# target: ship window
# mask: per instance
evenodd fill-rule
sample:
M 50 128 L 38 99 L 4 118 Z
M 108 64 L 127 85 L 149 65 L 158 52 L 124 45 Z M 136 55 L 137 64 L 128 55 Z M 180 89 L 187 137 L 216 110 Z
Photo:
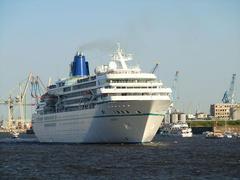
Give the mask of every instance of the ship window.
M 117 111 L 118 114 L 120 114 L 120 111 Z
M 60 87 L 64 86 L 65 84 L 65 82 L 59 82 L 58 85 Z
M 140 113 L 139 114 L 143 112 L 140 111 L 136 111 L 136 113 Z
M 89 83 L 81 84 L 73 86 L 73 90 L 81 89 L 86 88 L 87 88 L 91 87 L 96 86 L 96 82 L 91 82 Z
M 104 110 L 100 111 L 103 113 L 101 114 L 105 114 L 105 111 Z
M 72 100 L 65 101 L 64 105 L 65 103 L 65 105 L 74 104 L 80 103 L 82 101 L 79 99 L 76 99 Z
M 127 114 L 128 113 L 130 112 L 126 110 Z
M 83 78 L 85 79 L 81 79 L 77 80 L 77 83 L 81 83 L 84 82 L 89 81 L 89 78 Z
M 56 88 L 56 85 L 51 85 L 47 88 L 52 89 Z
M 64 92 L 71 91 L 71 87 L 65 87 L 67 88 L 63 88 L 63 90 Z
M 126 113 L 124 111 L 120 111 L 124 114 Z
M 106 79 L 100 79 L 99 81 L 98 79 L 98 84 L 101 85 L 106 83 Z
M 95 80 L 96 78 L 96 76 L 92 76 L 91 79 L 91 80 Z

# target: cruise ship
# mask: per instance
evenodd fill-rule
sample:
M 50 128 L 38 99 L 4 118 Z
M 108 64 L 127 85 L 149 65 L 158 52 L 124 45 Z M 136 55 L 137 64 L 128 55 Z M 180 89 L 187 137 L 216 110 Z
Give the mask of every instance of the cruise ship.
M 103 65 L 96 67 L 93 75 L 89 75 L 89 64 L 85 56 L 81 53 L 77 52 L 72 63 L 70 65 L 70 75 L 67 79 L 62 79 L 49 86 L 46 93 L 42 96 L 33 115 L 33 129 L 37 137 L 40 142 L 86 143 L 140 143 L 151 142 L 160 127 L 165 114 L 171 103 L 170 95 L 172 89 L 164 87 L 162 82 L 152 73 L 143 73 L 138 66 L 130 66 L 128 61 L 132 60 L 132 54 L 125 54 L 119 45 L 112 55 L 108 65 Z

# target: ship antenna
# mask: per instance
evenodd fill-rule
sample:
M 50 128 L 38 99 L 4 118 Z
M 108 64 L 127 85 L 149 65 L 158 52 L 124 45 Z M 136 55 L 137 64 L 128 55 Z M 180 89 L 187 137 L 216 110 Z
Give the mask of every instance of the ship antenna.
M 126 62 L 127 61 L 131 60 L 132 58 L 132 57 L 129 53 L 128 55 L 124 53 L 122 49 L 120 47 L 120 43 L 117 43 L 117 49 L 112 56 L 112 59 L 115 61 L 119 61 L 122 67 L 122 69 L 128 69 Z
M 117 51 L 121 51 L 120 43 L 118 41 L 117 44 Z

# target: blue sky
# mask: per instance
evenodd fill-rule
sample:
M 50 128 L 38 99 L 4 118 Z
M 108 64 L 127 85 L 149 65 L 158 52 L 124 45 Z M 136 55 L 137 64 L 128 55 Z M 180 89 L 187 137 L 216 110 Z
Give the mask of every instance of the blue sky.
M 29 72 L 39 75 L 46 83 L 49 76 L 55 80 L 68 75 L 69 65 L 77 49 L 81 49 L 89 60 L 91 71 L 98 65 L 108 62 L 109 56 L 116 42 L 120 42 L 123 48 L 134 55 L 135 61 L 147 72 L 151 70 L 156 62 L 160 60 L 159 78 L 167 85 L 171 87 L 176 69 L 180 71 L 180 76 L 178 89 L 180 98 L 179 103 L 180 109 L 190 112 L 195 112 L 197 107 L 202 111 L 208 112 L 210 103 L 220 102 L 224 92 L 229 87 L 232 74 L 237 72 L 236 93 L 237 98 L 239 102 L 240 87 L 240 1 L 236 0 L 168 0 L 125 0 L 117 1 L 103 0 L 99 1 L 55 0 L 50 1 L 46 0 L 39 1 L 35 0 L 0 0 L 0 98 L 6 99 L 10 90 L 17 86 L 18 82 L 26 78 Z M 2 106 L 0 114 L 4 111 Z

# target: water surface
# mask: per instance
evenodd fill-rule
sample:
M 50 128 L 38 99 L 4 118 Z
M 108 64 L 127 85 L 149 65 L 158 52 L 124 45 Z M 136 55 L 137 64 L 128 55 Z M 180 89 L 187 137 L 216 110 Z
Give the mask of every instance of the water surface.
M 18 140 L 13 140 L 5 136 L 0 137 L 0 179 L 240 179 L 240 139 L 206 139 L 201 136 L 197 136 L 192 138 L 156 137 L 153 143 L 141 144 L 44 144 L 38 143 L 34 137 L 25 135 Z

